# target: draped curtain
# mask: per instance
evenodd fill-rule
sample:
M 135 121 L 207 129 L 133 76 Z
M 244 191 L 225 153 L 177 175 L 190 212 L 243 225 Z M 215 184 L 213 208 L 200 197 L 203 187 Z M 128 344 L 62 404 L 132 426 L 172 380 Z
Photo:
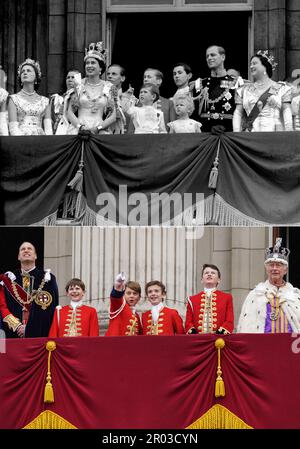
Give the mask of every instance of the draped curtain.
M 115 198 L 117 210 L 116 221 L 122 224 L 128 223 L 128 217 L 119 203 L 120 186 L 126 186 L 127 194 L 143 193 L 147 200 L 147 207 L 151 204 L 153 193 L 172 195 L 190 193 L 196 203 L 196 193 L 203 193 L 204 199 L 204 224 L 234 225 L 299 224 L 300 220 L 299 200 L 300 196 L 300 163 L 299 152 L 300 136 L 298 132 L 279 133 L 228 133 L 218 136 L 206 133 L 199 134 L 95 136 L 83 141 L 78 136 L 4 137 L 0 138 L 1 166 L 0 225 L 55 224 L 58 209 L 66 191 L 73 190 L 77 211 L 77 219 L 80 224 L 101 224 L 98 200 L 100 194 L 109 193 Z M 146 220 L 143 225 L 153 224 Z M 160 213 L 165 208 L 162 202 Z M 159 223 L 164 222 L 159 214 Z M 214 184 L 208 183 L 213 178 Z
M 299 406 L 300 394 L 298 386 L 300 373 L 299 351 L 295 351 L 298 339 L 287 334 L 269 335 L 234 334 L 224 337 L 225 345 L 220 354 L 221 376 L 224 382 L 224 396 L 215 397 L 218 359 L 215 343 L 218 336 L 212 335 L 193 336 L 85 337 L 55 339 L 56 347 L 52 352 L 49 371 L 45 338 L 6 341 L 6 352 L 0 354 L 0 395 L 1 411 L 0 428 L 13 428 L 34 427 L 38 417 L 50 412 L 55 419 L 49 424 L 87 429 L 139 429 L 220 428 L 299 428 L 300 416 Z M 46 403 L 44 393 L 50 371 L 54 402 Z

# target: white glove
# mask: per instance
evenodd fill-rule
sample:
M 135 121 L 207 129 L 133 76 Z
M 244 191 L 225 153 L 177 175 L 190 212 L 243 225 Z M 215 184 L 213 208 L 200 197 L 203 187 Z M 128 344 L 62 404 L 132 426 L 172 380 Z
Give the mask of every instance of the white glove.
M 9 122 L 9 127 L 10 135 L 13 136 L 18 136 L 23 135 L 23 134 L 19 128 L 19 124 L 18 121 L 13 121 L 15 122 Z
M 51 119 L 47 118 L 45 118 L 44 121 L 44 126 L 45 134 L 48 135 L 53 135 L 52 124 L 52 123 Z
M 9 135 L 7 121 L 6 116 L 6 112 L 0 112 L 0 135 L 7 136 Z
M 115 289 L 119 291 L 124 290 L 124 286 L 126 279 L 125 273 L 123 272 L 122 272 L 118 274 L 115 279 L 115 283 L 114 285 Z
M 234 132 L 238 132 L 242 131 L 242 112 L 238 106 L 237 106 L 234 112 L 233 117 L 233 130 Z
M 292 112 L 290 107 L 288 107 L 283 109 L 283 118 L 285 131 L 293 131 L 293 127 Z
M 115 282 L 122 283 L 126 280 L 126 277 L 124 272 L 119 273 L 116 277 Z

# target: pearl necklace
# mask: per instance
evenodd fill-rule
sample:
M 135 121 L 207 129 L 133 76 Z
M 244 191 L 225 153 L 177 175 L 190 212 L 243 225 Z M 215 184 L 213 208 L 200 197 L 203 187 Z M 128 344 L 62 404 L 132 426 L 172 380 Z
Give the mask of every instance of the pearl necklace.
M 260 88 L 260 87 L 264 87 L 268 85 L 268 83 L 269 85 L 268 80 L 266 81 L 260 81 L 262 82 L 257 81 L 254 83 L 256 86 Z
M 27 92 L 23 89 L 21 89 L 21 93 L 22 91 L 25 95 L 32 96 L 36 93 L 35 91 L 31 92 L 32 93 Z
M 86 80 L 86 84 L 92 87 L 96 87 L 101 85 L 102 83 L 102 81 L 98 82 L 100 83 L 97 83 L 93 84 L 95 83 L 90 83 L 87 81 Z

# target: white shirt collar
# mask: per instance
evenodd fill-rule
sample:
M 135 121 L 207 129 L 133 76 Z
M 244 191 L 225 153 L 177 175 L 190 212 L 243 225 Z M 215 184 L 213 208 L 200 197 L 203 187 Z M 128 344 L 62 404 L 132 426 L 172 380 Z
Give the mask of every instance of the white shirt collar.
M 216 290 L 216 289 L 215 287 L 211 288 L 206 288 L 205 286 L 204 291 L 208 296 L 211 296 L 212 292 Z
M 21 274 L 23 275 L 24 274 L 25 275 L 29 273 L 35 269 L 37 267 L 36 266 L 32 267 L 30 270 L 26 270 L 22 268 L 21 269 Z
M 82 300 L 77 302 L 78 301 L 72 301 L 71 299 L 70 303 L 70 307 L 72 307 L 74 311 L 78 306 L 79 308 L 82 304 Z
M 164 308 L 164 304 L 162 302 L 156 305 L 152 305 L 151 308 L 152 319 L 155 324 L 158 320 L 160 311 L 161 310 Z

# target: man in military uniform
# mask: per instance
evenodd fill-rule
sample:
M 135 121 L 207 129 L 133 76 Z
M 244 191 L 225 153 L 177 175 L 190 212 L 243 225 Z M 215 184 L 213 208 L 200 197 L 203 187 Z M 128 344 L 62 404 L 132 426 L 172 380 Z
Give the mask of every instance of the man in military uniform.
M 204 264 L 202 270 L 202 277 L 201 281 L 204 288 L 201 292 L 188 298 L 185 326 L 185 330 L 187 334 L 207 333 L 228 334 L 233 332 L 234 324 L 233 303 L 231 294 L 223 292 L 217 289 L 221 276 L 218 267 L 212 264 Z
M 35 267 L 35 263 L 37 256 L 35 248 L 30 242 L 23 242 L 20 247 L 18 257 L 21 267 L 14 273 L 9 272 L 1 276 L 1 280 L 4 287 L 5 293 L 0 299 L 0 310 L 3 318 L 5 334 L 8 338 L 23 337 L 44 337 L 48 336 L 55 309 L 58 304 L 58 289 L 55 276 L 50 274 L 50 270 L 43 271 Z
M 289 249 L 281 246 L 282 239 L 278 237 L 274 246 L 266 249 L 265 267 L 268 278 L 265 282 L 260 283 L 248 294 L 242 307 L 238 325 L 237 332 L 246 333 L 300 333 L 300 292 L 298 288 L 294 288 L 290 283 L 285 281 L 284 277 L 287 272 L 288 264 Z
M 198 109 L 198 118 L 202 124 L 201 132 L 210 132 L 212 127 L 218 125 L 222 125 L 226 131 L 232 131 L 232 120 L 235 107 L 234 97 L 235 95 L 235 86 L 236 82 L 234 78 L 228 75 L 224 67 L 225 56 L 226 57 L 224 48 L 219 46 L 214 45 L 207 48 L 206 53 L 206 58 L 211 74 L 208 78 L 198 78 L 194 83 L 194 89 L 192 94 L 195 101 L 195 109 Z

